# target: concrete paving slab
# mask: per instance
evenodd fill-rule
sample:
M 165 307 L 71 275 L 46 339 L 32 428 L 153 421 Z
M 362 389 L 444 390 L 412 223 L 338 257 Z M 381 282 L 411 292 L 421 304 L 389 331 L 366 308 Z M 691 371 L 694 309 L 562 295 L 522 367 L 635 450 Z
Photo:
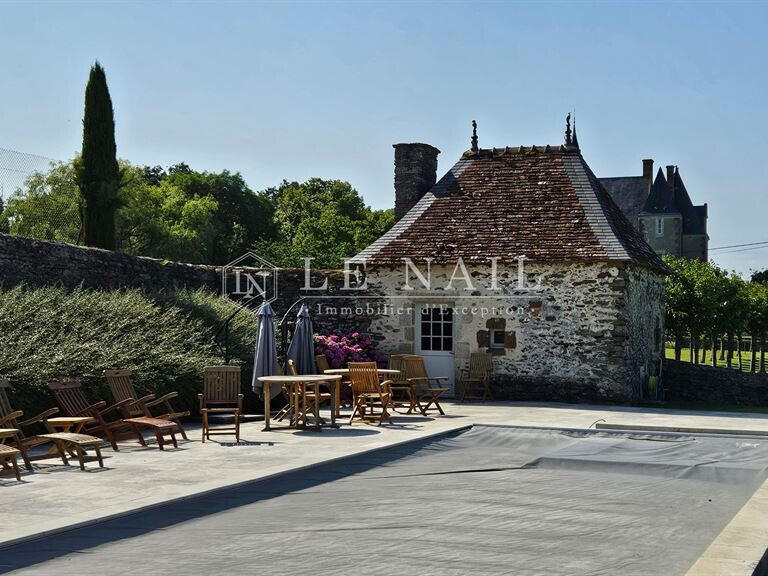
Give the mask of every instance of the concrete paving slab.
M 97 471 L 94 461 L 87 464 L 88 471 L 82 472 L 75 466 L 67 468 L 53 460 L 36 462 L 37 473 L 24 473 L 21 484 L 4 475 L 0 480 L 0 507 L 3 511 L 3 521 L 0 525 L 0 546 L 162 504 L 171 501 L 279 475 L 287 471 L 314 466 L 329 461 L 456 430 L 476 423 L 565 428 L 587 428 L 599 421 L 632 425 L 768 431 L 768 415 L 670 410 L 583 405 L 515 403 L 460 404 L 445 403 L 449 417 L 395 416 L 393 425 L 380 428 L 359 424 L 321 432 L 284 430 L 264 433 L 260 421 L 243 425 L 243 444 L 235 447 L 227 436 L 204 444 L 199 441 L 200 429 L 189 430 L 191 441 L 181 442 L 178 449 L 169 448 L 161 453 L 153 442 L 146 449 L 131 443 L 121 443 L 119 452 L 104 450 L 106 470 Z M 711 550 L 712 565 L 728 561 L 720 546 L 728 546 L 728 539 Z M 180 514 L 191 519 L 206 513 L 205 505 L 198 502 Z M 757 538 L 749 540 L 751 553 L 768 542 Z M 745 513 L 744 518 L 757 523 L 764 532 L 767 523 Z M 349 473 L 349 463 L 340 463 L 339 474 Z M 264 486 L 254 487 L 254 496 L 263 495 Z M 352 494 L 360 487 L 350 487 Z

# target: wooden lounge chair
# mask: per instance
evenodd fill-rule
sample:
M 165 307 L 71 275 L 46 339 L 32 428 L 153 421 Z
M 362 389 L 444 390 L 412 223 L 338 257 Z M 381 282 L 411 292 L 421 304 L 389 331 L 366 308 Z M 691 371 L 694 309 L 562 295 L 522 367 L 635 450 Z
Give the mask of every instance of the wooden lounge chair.
M 105 370 L 104 373 L 116 402 L 128 399 L 135 401 L 127 405 L 124 410 L 131 418 L 140 417 L 155 418 L 174 422 L 185 441 L 188 438 L 179 418 L 189 416 L 190 411 L 175 411 L 169 400 L 178 397 L 178 392 L 170 392 L 158 398 L 153 394 L 140 397 L 136 394 L 131 378 L 132 372 L 128 370 Z M 161 414 L 153 415 L 150 408 L 161 405 L 160 410 Z
M 431 377 L 427 374 L 423 357 L 416 355 L 408 355 L 404 360 L 404 365 L 406 374 L 406 378 L 411 388 L 411 397 L 412 403 L 408 413 L 417 408 L 424 416 L 434 405 L 434 409 L 438 410 L 441 415 L 445 414 L 439 402 L 439 397 L 449 389 L 439 386 L 440 382 L 448 380 L 448 377 Z
M 365 421 L 372 419 L 378 421 L 379 427 L 385 420 L 392 422 L 388 410 L 390 402 L 389 381 L 380 382 L 376 362 L 352 362 L 348 364 L 350 381 L 353 393 L 354 408 L 349 423 L 352 424 L 356 416 Z M 378 407 L 379 413 L 374 413 Z
M 100 467 L 104 467 L 100 451 L 101 439 L 94 436 L 76 433 L 64 432 L 54 432 L 43 434 L 25 434 L 24 429 L 36 425 L 44 425 L 47 418 L 59 413 L 59 408 L 51 408 L 32 418 L 21 421 L 17 419 L 23 416 L 23 411 L 14 411 L 7 396 L 7 390 L 10 386 L 7 380 L 0 378 L 0 428 L 6 427 L 17 428 L 18 432 L 12 440 L 13 446 L 19 450 L 27 469 L 33 471 L 31 461 L 48 458 L 58 455 L 65 465 L 69 464 L 66 455 L 68 446 L 77 456 L 81 470 L 85 470 L 84 461 L 85 449 L 94 448 Z M 51 443 L 49 452 L 32 457 L 28 452 L 31 448 Z
M 135 437 L 143 447 L 147 445 L 139 430 L 139 424 L 127 422 L 120 418 L 108 420 L 108 415 L 119 412 L 132 401 L 124 400 L 109 406 L 103 400 L 91 405 L 83 393 L 80 380 L 74 379 L 53 381 L 48 384 L 62 411 L 66 416 L 77 417 L 92 417 L 94 422 L 85 426 L 85 433 L 103 433 L 106 437 L 114 451 L 118 451 L 117 439 L 127 437 Z
M 203 422 L 202 435 L 202 443 L 212 435 L 230 435 L 234 433 L 238 444 L 240 440 L 240 418 L 242 411 L 243 395 L 241 391 L 241 371 L 239 366 L 231 366 L 205 367 L 204 372 L 204 392 L 198 395 L 199 404 Z M 217 428 L 212 431 L 209 425 L 209 414 L 232 414 L 234 418 L 234 426 L 226 428 L 222 427 Z
M 15 474 L 17 481 L 21 481 L 20 472 L 17 461 L 17 456 L 21 454 L 19 450 L 13 447 L 0 443 L 0 465 L 4 468 L 12 468 Z
M 492 355 L 486 352 L 475 352 L 470 355 L 469 366 L 462 370 L 459 387 L 460 401 L 467 399 L 478 399 L 484 401 L 492 398 L 490 387 L 490 379 L 492 368 Z

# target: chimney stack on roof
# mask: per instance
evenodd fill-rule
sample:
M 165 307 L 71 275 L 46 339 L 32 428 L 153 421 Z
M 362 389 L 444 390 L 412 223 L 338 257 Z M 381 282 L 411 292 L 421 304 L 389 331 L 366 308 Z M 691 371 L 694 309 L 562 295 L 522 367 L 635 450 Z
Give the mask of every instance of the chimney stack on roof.
M 437 157 L 440 151 L 431 145 L 422 143 L 401 143 L 393 145 L 395 152 L 395 221 L 399 221 L 432 187 L 436 183 L 437 169 Z
M 667 183 L 671 192 L 671 196 L 674 197 L 675 179 L 675 174 L 676 166 L 672 165 L 666 165 L 666 177 Z
M 654 159 L 645 159 L 642 161 L 643 165 L 643 170 L 642 175 L 647 185 L 647 190 L 649 194 L 653 183 L 653 171 Z

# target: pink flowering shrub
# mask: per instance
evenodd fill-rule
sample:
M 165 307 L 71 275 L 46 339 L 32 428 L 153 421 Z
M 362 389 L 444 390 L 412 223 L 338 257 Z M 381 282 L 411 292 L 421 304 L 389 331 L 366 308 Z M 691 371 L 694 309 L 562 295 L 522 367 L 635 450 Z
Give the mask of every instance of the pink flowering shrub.
M 375 361 L 381 367 L 386 367 L 387 357 L 376 350 L 376 343 L 370 338 L 357 332 L 353 332 L 348 334 L 314 335 L 315 353 L 325 355 L 332 368 L 345 368 L 348 362 Z

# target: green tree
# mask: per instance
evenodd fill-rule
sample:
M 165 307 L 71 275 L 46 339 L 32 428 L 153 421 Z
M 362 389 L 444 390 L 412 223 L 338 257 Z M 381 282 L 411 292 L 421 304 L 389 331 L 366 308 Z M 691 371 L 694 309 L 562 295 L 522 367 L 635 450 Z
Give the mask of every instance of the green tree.
M 12 234 L 49 240 L 73 243 L 77 243 L 81 232 L 78 192 L 73 162 L 52 164 L 48 172 L 36 172 L 30 175 L 22 188 L 16 190 L 10 197 L 5 208 L 0 216 L 0 228 L 4 228 Z
M 5 203 L 2 197 L 0 195 L 0 233 L 5 233 L 5 234 L 9 233 L 10 229 L 9 221 L 8 221 L 7 217 L 4 213 L 5 209 Z
M 768 284 L 768 269 L 760 271 L 753 271 L 751 277 L 751 281 L 757 283 L 764 284 Z
M 122 194 L 123 206 L 117 214 L 118 246 L 120 250 L 132 254 L 195 263 L 207 263 L 216 235 L 215 219 L 220 206 L 211 196 L 188 197 L 183 189 L 164 179 L 156 185 L 148 183 L 144 178 L 144 169 L 125 167 Z
M 277 239 L 259 242 L 253 247 L 258 253 L 278 266 L 301 267 L 305 257 L 312 258 L 312 267 L 333 268 L 342 266 L 344 258 L 353 256 L 390 228 L 394 222 L 393 210 L 378 211 L 366 206 L 361 196 L 349 183 L 338 180 L 325 180 L 314 178 L 302 183 L 284 181 L 279 188 L 266 191 L 274 199 L 276 206 L 274 218 L 278 229 Z
M 114 250 L 116 246 L 115 214 L 119 204 L 120 175 L 116 152 L 114 114 L 105 74 L 103 69 L 97 61 L 91 69 L 85 93 L 85 103 L 83 123 L 83 140 L 80 160 L 77 164 L 77 182 L 82 200 L 81 211 L 84 244 Z

